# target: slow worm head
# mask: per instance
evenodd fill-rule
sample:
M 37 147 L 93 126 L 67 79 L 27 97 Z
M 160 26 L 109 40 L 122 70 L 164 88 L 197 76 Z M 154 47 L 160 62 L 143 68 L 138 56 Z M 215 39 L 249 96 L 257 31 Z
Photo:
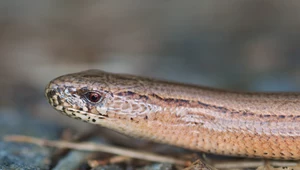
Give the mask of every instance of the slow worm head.
M 235 92 L 158 80 L 135 76 L 109 73 L 98 70 L 90 70 L 82 72 L 65 75 L 52 80 L 46 87 L 45 94 L 50 104 L 57 110 L 70 117 L 106 127 L 128 135 L 195 150 L 224 155 L 229 155 L 278 159 L 300 159 L 300 93 L 263 93 Z

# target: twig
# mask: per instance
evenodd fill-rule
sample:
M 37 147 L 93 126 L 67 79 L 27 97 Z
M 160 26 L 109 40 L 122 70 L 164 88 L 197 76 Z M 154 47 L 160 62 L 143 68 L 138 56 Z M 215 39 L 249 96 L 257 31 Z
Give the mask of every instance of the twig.
M 125 162 L 131 160 L 131 158 L 123 156 L 114 156 L 114 157 L 104 160 L 89 160 L 87 161 L 89 166 L 92 168 L 96 167 L 100 165 L 106 165 L 110 163 L 111 164 L 115 164 Z
M 188 166 L 190 163 L 190 161 L 186 161 L 177 159 L 170 157 L 157 155 L 152 153 L 121 148 L 117 147 L 100 144 L 90 143 L 91 142 L 76 143 L 64 141 L 53 141 L 42 139 L 27 136 L 17 135 L 11 135 L 9 136 L 5 136 L 4 139 L 6 141 L 26 143 L 30 143 L 35 144 L 40 146 L 44 146 L 60 148 L 66 148 L 79 150 L 88 151 L 99 151 L 118 155 L 122 155 L 128 157 L 145 160 L 156 162 L 161 162 L 175 164 L 183 166 Z

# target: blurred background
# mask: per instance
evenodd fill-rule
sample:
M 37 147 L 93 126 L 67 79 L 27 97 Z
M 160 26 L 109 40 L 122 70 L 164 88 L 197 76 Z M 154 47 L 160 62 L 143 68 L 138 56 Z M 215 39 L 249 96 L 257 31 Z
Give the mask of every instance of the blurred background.
M 224 2 L 216 1 L 182 1 L 178 0 L 166 1 L 139 1 L 135 0 L 119 1 L 111 1 L 107 0 L 97 1 L 68 0 L 62 1 L 21 1 L 11 0 L 0 2 L 0 87 L 1 91 L 0 100 L 1 107 L 25 110 L 37 114 L 44 114 L 49 107 L 43 95 L 44 86 L 52 79 L 63 74 L 90 69 L 99 69 L 112 72 L 137 74 L 171 80 L 237 90 L 272 91 L 296 91 L 300 89 L 300 56 L 300 30 L 300 1 L 270 1 L 252 0 L 247 1 L 233 0 Z
M 24 1 L 9 0 L 0 2 L 0 107 L 1 113 L 15 114 L 24 116 L 24 121 L 32 116 L 40 120 L 44 120 L 79 129 L 88 125 L 56 113 L 46 101 L 43 92 L 46 85 L 51 79 L 64 74 L 90 69 L 99 69 L 111 72 L 136 74 L 170 80 L 236 90 L 265 91 L 300 91 L 300 85 L 300 30 L 300 1 L 259 0 L 201 1 L 164 0 L 140 1 L 136 0 L 118 1 L 103 0 L 99 1 L 66 0 L 62 1 L 40 1 L 34 0 Z

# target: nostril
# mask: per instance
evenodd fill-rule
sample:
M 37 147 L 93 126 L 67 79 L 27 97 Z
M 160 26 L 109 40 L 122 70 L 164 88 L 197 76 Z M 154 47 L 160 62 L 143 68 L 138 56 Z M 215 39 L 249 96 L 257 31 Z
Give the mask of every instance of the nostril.
M 53 89 L 49 89 L 51 90 L 48 90 L 46 94 L 47 98 L 50 98 L 48 99 L 52 98 L 53 98 L 53 97 L 56 93 L 57 92 Z

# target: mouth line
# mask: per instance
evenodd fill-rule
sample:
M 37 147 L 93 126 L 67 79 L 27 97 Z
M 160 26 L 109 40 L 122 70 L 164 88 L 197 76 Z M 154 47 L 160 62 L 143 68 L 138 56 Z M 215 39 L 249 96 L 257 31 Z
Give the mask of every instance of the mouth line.
M 68 116 L 73 118 L 76 119 L 81 120 L 85 122 L 89 122 L 94 124 L 98 124 L 98 121 L 100 121 L 106 118 L 106 116 L 100 115 L 98 115 L 90 113 L 76 109 L 72 108 L 66 108 L 66 112 L 65 112 Z

